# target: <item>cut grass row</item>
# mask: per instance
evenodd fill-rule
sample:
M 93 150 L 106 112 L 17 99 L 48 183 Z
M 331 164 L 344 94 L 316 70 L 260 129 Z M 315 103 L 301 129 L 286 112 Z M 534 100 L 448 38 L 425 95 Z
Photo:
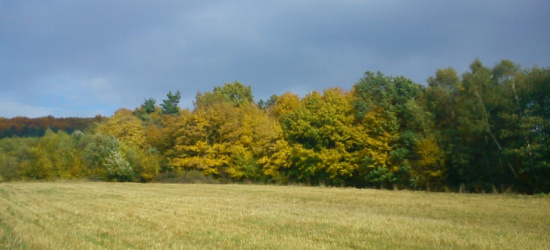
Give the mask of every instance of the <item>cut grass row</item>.
M 79 182 L 73 183 L 57 183 L 0 183 L 0 248 L 59 249 L 183 248 L 188 249 L 220 248 L 227 249 L 241 248 L 272 249 L 328 249 L 387 248 L 427 249 L 456 248 L 481 249 L 550 249 L 550 197 L 511 195 L 484 195 L 339 188 L 281 186 L 237 185 L 104 183 Z

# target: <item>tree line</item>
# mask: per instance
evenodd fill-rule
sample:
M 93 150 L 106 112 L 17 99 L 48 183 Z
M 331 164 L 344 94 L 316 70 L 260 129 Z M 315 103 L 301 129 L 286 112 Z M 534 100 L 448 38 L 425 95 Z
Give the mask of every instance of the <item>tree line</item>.
M 205 93 L 197 92 L 193 110 L 178 107 L 181 92 L 169 93 L 159 106 L 152 97 L 133 110 L 119 109 L 112 117 L 96 122 L 93 128 L 85 132 L 46 131 L 43 137 L 13 137 L 0 140 L 0 180 L 71 178 L 87 178 L 108 181 L 158 181 L 167 176 L 181 176 L 191 171 L 221 182 L 241 182 L 369 187 L 441 190 L 446 189 L 476 192 L 489 192 L 510 189 L 525 193 L 550 192 L 550 68 L 523 68 L 507 59 L 489 68 L 476 59 L 460 77 L 453 68 L 440 69 L 422 85 L 401 76 L 387 76 L 380 72 L 367 72 L 348 90 L 333 88 L 311 92 L 302 97 L 290 92 L 255 102 L 250 87 L 237 82 L 225 84 Z
M 71 133 L 76 130 L 84 131 L 95 122 L 99 122 L 104 118 L 99 115 L 93 118 L 67 117 L 69 118 L 58 118 L 50 116 L 35 118 L 22 117 L 6 118 L 0 117 L 0 138 L 12 137 L 16 136 L 21 137 L 39 137 L 43 136 L 48 128 L 54 131 L 62 130 L 68 133 Z

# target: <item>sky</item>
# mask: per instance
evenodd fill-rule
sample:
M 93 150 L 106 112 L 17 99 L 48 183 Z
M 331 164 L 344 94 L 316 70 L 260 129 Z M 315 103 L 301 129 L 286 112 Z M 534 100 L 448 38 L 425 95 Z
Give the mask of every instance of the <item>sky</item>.
M 110 116 L 120 108 L 134 109 L 151 97 L 162 103 L 169 91 L 181 91 L 180 107 L 192 109 L 197 92 L 212 91 L 213 87 L 236 81 L 251 87 L 256 101 L 289 91 L 301 95 L 337 86 L 348 91 L 367 71 L 380 71 L 387 76 L 403 76 L 422 84 L 439 69 L 452 67 L 461 75 L 476 58 L 490 68 L 505 58 L 525 67 L 550 67 L 550 1 L 542 0 L 521 1 L 517 0 L 405 1 L 353 1 L 284 0 L 272 1 L 184 1 L 106 0 L 84 1 L 56 0 L 0 0 L 0 117 L 28 116 L 91 117 L 97 115 Z

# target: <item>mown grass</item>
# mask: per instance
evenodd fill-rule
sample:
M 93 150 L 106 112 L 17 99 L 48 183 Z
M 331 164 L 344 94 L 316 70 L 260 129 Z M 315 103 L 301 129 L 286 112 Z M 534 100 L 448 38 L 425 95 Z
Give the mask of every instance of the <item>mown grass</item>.
M 385 249 L 389 248 L 424 249 L 550 249 L 550 198 L 538 196 L 438 193 L 314 187 L 241 185 L 104 183 L 79 182 L 75 183 L 6 183 L 0 184 L 0 249 L 127 249 L 137 248 L 160 249 L 251 249 Z

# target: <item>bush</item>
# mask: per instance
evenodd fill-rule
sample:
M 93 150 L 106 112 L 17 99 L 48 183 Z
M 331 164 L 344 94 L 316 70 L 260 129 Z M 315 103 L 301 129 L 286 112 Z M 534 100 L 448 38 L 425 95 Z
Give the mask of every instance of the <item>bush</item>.
M 122 156 L 119 151 L 113 151 L 106 159 L 105 164 L 108 176 L 110 179 L 118 181 L 133 181 L 135 173 L 133 169 L 128 162 Z

